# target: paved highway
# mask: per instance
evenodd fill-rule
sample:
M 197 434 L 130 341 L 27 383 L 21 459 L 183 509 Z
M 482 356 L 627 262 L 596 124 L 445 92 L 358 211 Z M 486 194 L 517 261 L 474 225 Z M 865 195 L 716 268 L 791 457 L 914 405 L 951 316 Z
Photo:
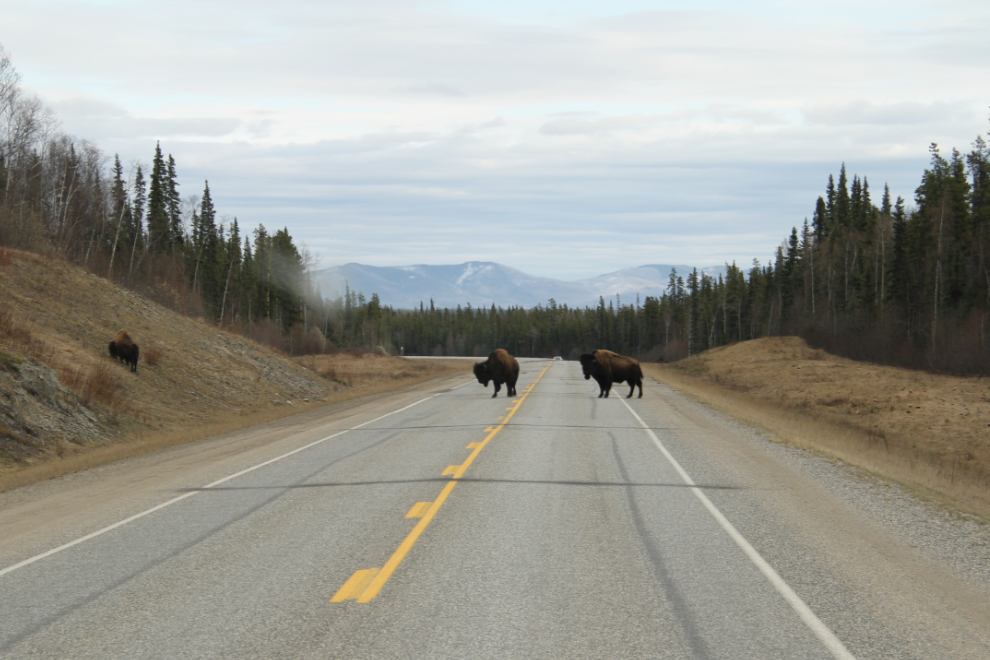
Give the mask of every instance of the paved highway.
M 0 658 L 757 658 L 990 658 L 986 594 L 925 563 L 807 477 L 765 451 L 756 435 L 651 381 L 642 399 L 623 399 L 624 385 L 605 401 L 575 363 L 523 359 L 517 397 L 490 399 L 491 391 L 464 377 L 307 413 L 253 429 L 0 496 Z

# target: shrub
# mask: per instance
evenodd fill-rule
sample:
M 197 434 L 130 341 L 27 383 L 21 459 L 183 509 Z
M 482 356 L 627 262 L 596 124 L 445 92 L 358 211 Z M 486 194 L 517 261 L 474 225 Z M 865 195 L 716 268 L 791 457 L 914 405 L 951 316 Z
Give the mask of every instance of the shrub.
M 95 401 L 112 408 L 118 407 L 123 401 L 123 385 L 117 369 L 111 362 L 101 360 L 92 365 L 82 366 L 68 366 L 64 365 L 59 369 L 61 380 L 77 394 L 82 402 L 88 405 Z
M 0 309 L 0 343 L 4 344 L 29 355 L 45 363 L 49 357 L 49 351 L 44 342 L 34 336 L 29 325 L 18 320 L 15 315 L 4 309 Z
M 146 364 L 153 366 L 157 366 L 161 361 L 163 353 L 160 347 L 157 343 L 149 343 L 146 348 L 143 348 L 140 353 Z

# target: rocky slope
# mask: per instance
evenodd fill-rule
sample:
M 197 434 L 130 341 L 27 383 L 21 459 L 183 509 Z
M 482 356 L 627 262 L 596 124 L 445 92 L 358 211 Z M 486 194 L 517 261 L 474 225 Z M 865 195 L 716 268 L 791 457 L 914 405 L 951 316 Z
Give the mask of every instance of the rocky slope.
M 36 255 L 6 251 L 0 266 L 0 414 L 0 471 L 83 446 L 154 432 L 174 431 L 226 415 L 233 418 L 264 410 L 322 400 L 340 386 L 252 341 L 175 313 L 140 296 L 64 262 L 49 260 Z M 141 349 L 142 358 L 136 375 L 109 358 L 106 346 L 119 328 L 126 328 Z

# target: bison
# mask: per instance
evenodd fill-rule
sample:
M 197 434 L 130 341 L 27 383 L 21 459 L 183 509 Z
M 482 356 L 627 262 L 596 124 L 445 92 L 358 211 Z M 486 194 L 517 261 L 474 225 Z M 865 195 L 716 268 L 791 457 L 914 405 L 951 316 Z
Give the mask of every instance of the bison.
M 585 379 L 595 378 L 600 387 L 599 398 L 608 398 L 613 383 L 629 382 L 630 392 L 626 398 L 631 398 L 636 387 L 639 386 L 639 398 L 643 397 L 642 383 L 643 375 L 640 365 L 635 359 L 619 355 L 611 351 L 599 349 L 589 354 L 581 354 L 580 359 Z
M 506 383 L 507 396 L 516 396 L 516 384 L 519 373 L 519 365 L 515 358 L 507 353 L 504 349 L 497 349 L 489 355 L 487 361 L 476 363 L 473 370 L 478 382 L 487 387 L 489 381 L 494 381 L 494 391 L 492 398 L 497 397 L 502 383 Z
M 139 354 L 139 348 L 133 341 L 125 329 L 120 329 L 117 334 L 114 341 L 111 341 L 108 348 L 111 358 L 120 359 L 123 363 L 131 365 L 131 371 L 136 373 Z

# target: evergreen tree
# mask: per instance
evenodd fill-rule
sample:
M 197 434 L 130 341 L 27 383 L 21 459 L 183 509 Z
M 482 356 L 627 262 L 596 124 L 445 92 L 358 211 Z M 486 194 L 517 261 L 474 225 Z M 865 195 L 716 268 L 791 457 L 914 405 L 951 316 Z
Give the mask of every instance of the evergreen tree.
M 125 245 L 129 243 L 127 234 L 130 223 L 129 213 L 130 207 L 127 197 L 123 177 L 123 169 L 118 155 L 116 153 L 114 165 L 112 170 L 113 178 L 111 185 L 111 199 L 110 218 L 115 224 L 112 243 L 110 247 L 110 261 L 108 269 L 108 278 L 113 276 L 114 261 L 118 250 L 118 245 Z
M 149 181 L 147 222 L 148 236 L 148 246 L 151 254 L 159 254 L 170 247 L 170 235 L 168 187 L 166 166 L 159 143 L 157 142 Z
M 144 248 L 144 229 L 143 222 L 146 197 L 145 182 L 142 167 L 138 165 L 134 176 L 131 212 L 131 224 L 129 232 L 131 239 L 131 247 L 128 268 L 128 276 L 132 274 L 135 263 L 135 258 Z
M 204 189 L 198 213 L 194 212 L 190 237 L 191 241 L 192 271 L 193 288 L 201 293 L 206 308 L 214 315 L 218 315 L 222 294 L 222 286 L 219 282 L 219 272 L 220 243 L 216 221 L 216 214 L 207 180 L 204 185 Z
M 827 235 L 827 231 L 829 214 L 825 200 L 820 196 L 817 201 L 812 218 L 812 226 L 815 237 L 815 242 L 819 244 L 823 243 Z
M 168 223 L 168 249 L 173 255 L 182 248 L 184 234 L 181 213 L 181 200 L 179 196 L 175 162 L 171 154 L 169 154 L 165 184 L 165 194 Z
M 851 225 L 851 201 L 849 192 L 847 186 L 847 180 L 845 164 L 843 162 L 840 171 L 838 186 L 835 192 L 835 203 L 833 220 L 836 226 L 845 232 Z

